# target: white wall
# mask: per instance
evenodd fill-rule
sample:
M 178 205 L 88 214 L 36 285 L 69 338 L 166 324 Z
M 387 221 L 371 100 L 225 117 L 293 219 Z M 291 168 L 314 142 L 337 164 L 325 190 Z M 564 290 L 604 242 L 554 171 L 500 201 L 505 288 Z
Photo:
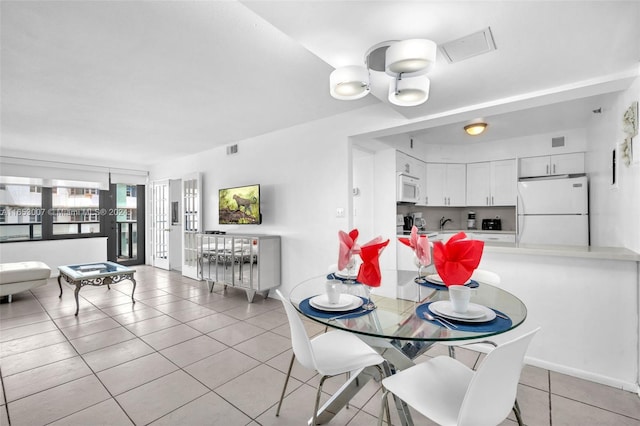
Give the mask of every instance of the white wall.
M 520 298 L 527 307 L 527 326 L 541 326 L 542 330 L 534 339 L 528 351 L 529 362 L 537 366 L 635 392 L 638 392 L 639 359 L 638 354 L 639 335 L 638 326 L 638 277 L 637 262 L 588 258 L 532 255 L 485 250 L 479 267 L 498 272 L 501 277 L 501 287 Z
M 58 266 L 83 263 L 102 262 L 107 259 L 107 237 L 98 237 L 96 238 L 84 238 L 40 241 L 18 242 L 0 244 L 0 259 L 5 263 L 27 261 L 41 261 L 48 265 L 52 271 L 52 276 L 58 276 Z
M 238 142 L 238 154 L 227 155 L 225 147 L 213 149 L 196 155 L 176 159 L 170 162 L 156 165 L 151 172 L 151 180 L 166 178 L 178 178 L 184 174 L 200 170 L 203 174 L 203 196 L 204 230 L 280 235 L 282 239 L 282 282 L 285 294 L 297 283 L 309 277 L 325 273 L 329 265 L 337 263 L 338 247 L 337 230 L 348 230 L 351 220 L 350 214 L 352 201 L 351 184 L 351 158 L 347 134 L 354 132 L 353 121 L 348 114 L 298 126 Z M 255 183 L 261 184 L 261 205 L 263 220 L 262 225 L 218 225 L 218 189 Z M 345 209 L 344 217 L 336 217 L 336 208 Z M 362 235 L 363 242 L 372 236 Z
M 590 193 L 591 237 L 593 245 L 608 246 L 619 245 L 640 253 L 640 148 L 635 151 L 635 161 L 629 166 L 624 165 L 619 156 L 619 145 L 624 139 L 622 128 L 622 116 L 632 101 L 640 101 L 640 79 L 636 79 L 632 87 L 618 96 L 613 103 L 603 106 L 602 113 L 595 116 L 588 130 L 588 154 L 586 158 L 587 167 L 590 171 Z M 617 185 L 611 186 L 611 155 L 613 148 L 618 150 L 617 173 Z M 640 138 L 638 134 L 636 141 Z

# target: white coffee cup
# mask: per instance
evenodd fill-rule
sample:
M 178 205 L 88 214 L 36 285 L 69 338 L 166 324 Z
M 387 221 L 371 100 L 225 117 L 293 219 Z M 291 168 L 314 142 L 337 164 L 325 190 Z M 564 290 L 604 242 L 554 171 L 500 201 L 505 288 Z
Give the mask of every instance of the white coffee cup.
M 340 280 L 326 280 L 326 291 L 329 303 L 332 304 L 337 304 L 340 300 L 340 296 L 342 292 L 342 284 Z
M 448 287 L 449 295 L 453 310 L 458 313 L 465 313 L 467 312 L 470 299 L 471 295 L 471 290 L 469 287 L 462 285 L 452 285 Z

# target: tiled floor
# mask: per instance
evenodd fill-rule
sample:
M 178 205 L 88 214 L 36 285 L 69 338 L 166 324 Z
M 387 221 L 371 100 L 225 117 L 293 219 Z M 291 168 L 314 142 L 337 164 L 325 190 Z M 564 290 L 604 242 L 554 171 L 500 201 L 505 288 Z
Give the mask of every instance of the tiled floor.
M 131 285 L 127 282 L 114 285 L 110 291 L 105 287 L 84 287 L 80 293 L 80 314 L 76 319 L 72 287 L 65 286 L 63 297 L 59 300 L 57 282 L 52 279 L 47 286 L 14 296 L 13 304 L 0 304 L 0 368 L 3 392 L 0 401 L 0 425 L 153 425 L 305 425 L 312 408 L 317 376 L 297 365 L 294 369 L 280 417 L 275 417 L 276 406 L 291 354 L 288 324 L 280 301 L 256 297 L 255 303 L 248 305 L 244 292 L 231 288 L 225 295 L 219 286 L 210 294 L 206 284 L 183 278 L 179 274 L 144 266 L 137 266 L 136 304 L 130 298 Z M 638 395 L 532 367 L 525 366 L 518 396 L 527 425 L 640 425 L 640 401 Z M 333 425 L 375 425 L 380 403 L 379 383 L 372 381 L 353 400 L 349 409 L 342 410 L 332 421 Z M 468 363 L 475 362 L 475 353 L 458 349 L 458 357 Z M 336 378 L 324 385 L 327 392 L 335 391 L 343 378 Z M 310 334 L 323 332 L 321 325 L 307 322 Z M 414 413 L 415 424 L 432 424 Z M 431 356 L 445 352 L 435 348 L 426 353 Z M 504 424 L 516 424 L 508 419 Z

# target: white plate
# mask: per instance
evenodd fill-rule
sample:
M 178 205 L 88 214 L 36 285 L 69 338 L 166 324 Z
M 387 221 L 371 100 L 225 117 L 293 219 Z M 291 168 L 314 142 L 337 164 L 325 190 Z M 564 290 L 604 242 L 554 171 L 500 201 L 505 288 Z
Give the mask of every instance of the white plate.
M 356 276 L 355 275 L 349 276 L 348 273 L 339 271 L 334 273 L 335 276 L 342 279 L 351 279 L 355 280 L 356 278 Z
M 329 304 L 328 297 L 325 293 L 311 298 L 309 302 L 311 306 L 317 309 L 325 311 L 345 311 L 355 309 L 359 307 L 363 304 L 363 300 L 359 297 L 349 294 L 341 294 L 339 302 L 336 304 Z
M 496 317 L 496 313 L 491 309 L 485 306 L 473 303 L 469 303 L 469 310 L 465 313 L 459 313 L 454 311 L 452 307 L 451 302 L 447 300 L 434 302 L 429 305 L 429 309 L 435 313 L 447 318 L 469 322 L 487 322 L 492 320 Z
M 441 277 L 437 274 L 431 274 L 433 275 L 428 275 L 424 277 L 426 280 L 432 283 L 441 285 L 445 285 L 444 282 Z M 470 283 L 471 281 L 470 279 L 464 283 L 465 285 Z

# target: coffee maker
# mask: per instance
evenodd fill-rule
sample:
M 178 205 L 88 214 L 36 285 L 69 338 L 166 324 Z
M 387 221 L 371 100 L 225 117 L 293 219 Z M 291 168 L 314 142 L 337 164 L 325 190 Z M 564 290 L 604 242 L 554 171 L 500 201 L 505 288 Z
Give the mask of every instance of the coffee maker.
M 476 224 L 476 213 L 473 211 L 469 211 L 468 214 L 467 225 L 467 229 L 473 230 L 477 229 Z
M 425 230 L 426 222 L 423 216 L 423 212 L 415 212 L 417 213 L 413 213 L 413 225 L 417 227 L 419 232 L 420 231 L 424 231 Z

